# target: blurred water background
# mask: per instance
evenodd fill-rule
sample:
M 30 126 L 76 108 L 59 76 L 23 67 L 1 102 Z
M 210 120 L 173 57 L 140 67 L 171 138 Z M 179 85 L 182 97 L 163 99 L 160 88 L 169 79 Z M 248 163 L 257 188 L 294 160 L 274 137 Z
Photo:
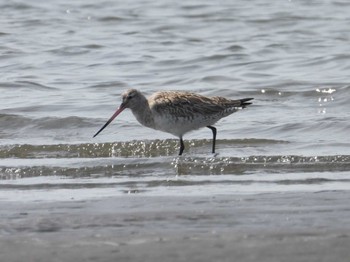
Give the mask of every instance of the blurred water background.
M 217 1 L 195 0 L 181 2 L 172 0 L 98 1 L 87 0 L 69 1 L 0 1 L 1 14 L 0 22 L 0 200 L 66 200 L 135 193 L 157 195 L 277 192 L 295 191 L 350 190 L 350 143 L 349 139 L 350 55 L 350 2 L 343 0 Z M 127 110 L 95 139 L 91 137 L 105 122 L 120 104 L 120 94 L 127 88 L 140 88 L 147 96 L 158 90 L 187 90 L 210 96 L 223 96 L 231 98 L 255 97 L 254 105 L 222 120 L 216 126 L 218 130 L 217 156 L 210 153 L 212 135 L 210 129 L 202 129 L 186 135 L 186 149 L 183 157 L 178 157 L 178 140 L 170 135 L 142 127 Z

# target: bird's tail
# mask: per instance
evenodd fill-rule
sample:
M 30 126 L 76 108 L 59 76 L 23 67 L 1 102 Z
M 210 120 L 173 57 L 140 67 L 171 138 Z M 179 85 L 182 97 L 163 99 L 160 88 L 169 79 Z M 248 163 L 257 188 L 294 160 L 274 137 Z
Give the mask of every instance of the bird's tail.
M 243 109 L 244 108 L 247 106 L 252 104 L 251 102 L 247 102 L 252 100 L 255 98 L 246 98 L 238 100 L 240 101 L 240 105 Z

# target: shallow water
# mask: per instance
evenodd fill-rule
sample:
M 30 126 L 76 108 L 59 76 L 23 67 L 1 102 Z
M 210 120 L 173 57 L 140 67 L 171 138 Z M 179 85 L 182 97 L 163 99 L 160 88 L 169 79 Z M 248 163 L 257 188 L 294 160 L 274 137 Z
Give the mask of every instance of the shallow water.
M 0 200 L 78 199 L 128 193 L 169 195 L 176 194 L 243 193 L 308 190 L 350 190 L 349 104 L 350 33 L 348 29 L 350 5 L 347 1 L 280 1 L 276 3 L 264 0 L 227 2 L 189 1 L 182 3 L 168 0 L 160 1 L 128 1 L 77 1 L 67 4 L 57 1 L 28 3 L 24 1 L 1 4 L 0 54 L 1 68 L 0 91 Z M 181 90 L 192 91 L 211 96 L 219 95 L 232 98 L 255 97 L 253 105 L 218 122 L 216 126 L 218 130 L 217 155 L 210 154 L 211 134 L 210 129 L 202 129 L 186 135 L 185 156 L 177 157 L 178 141 L 170 135 L 140 126 L 130 112 L 126 111 L 96 138 L 91 138 L 120 104 L 120 93 L 129 88 L 138 88 L 148 95 L 158 90 Z

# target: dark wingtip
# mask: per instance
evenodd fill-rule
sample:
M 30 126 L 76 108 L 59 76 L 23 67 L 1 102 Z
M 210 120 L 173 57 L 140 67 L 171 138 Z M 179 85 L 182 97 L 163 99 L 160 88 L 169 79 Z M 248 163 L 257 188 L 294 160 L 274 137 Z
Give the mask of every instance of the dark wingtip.
M 241 104 L 241 105 L 244 109 L 246 106 L 253 104 L 248 102 L 249 101 L 250 101 L 254 99 L 255 98 L 245 98 L 240 100 Z

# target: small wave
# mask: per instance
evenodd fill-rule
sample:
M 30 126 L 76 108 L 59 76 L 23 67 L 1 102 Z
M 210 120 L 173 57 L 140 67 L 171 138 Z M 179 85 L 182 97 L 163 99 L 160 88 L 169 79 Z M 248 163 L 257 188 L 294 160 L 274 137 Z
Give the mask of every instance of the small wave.
M 206 177 L 213 175 L 219 175 L 224 176 L 220 180 L 225 180 L 225 176 L 249 175 L 264 174 L 265 180 L 274 173 L 282 177 L 278 178 L 284 183 L 284 174 L 301 173 L 319 173 L 328 172 L 337 174 L 350 171 L 350 155 L 316 156 L 280 155 L 271 156 L 260 155 L 259 156 L 239 157 L 174 157 L 138 158 L 76 158 L 72 160 L 62 158 L 49 161 L 45 159 L 35 159 L 26 161 L 19 159 L 9 159 L 0 161 L 0 179 L 4 180 L 31 177 L 53 176 L 75 178 L 87 178 L 120 177 L 128 178 L 143 177 L 161 177 L 163 179 L 169 176 L 178 176 L 178 175 Z M 348 179 L 346 175 L 341 179 Z M 304 178 L 309 179 L 309 175 Z
M 73 116 L 60 118 L 52 117 L 35 118 L 25 117 L 20 115 L 10 114 L 0 114 L 0 125 L 3 130 L 17 130 L 22 128 L 27 129 L 44 129 L 51 130 L 65 128 L 70 127 L 70 128 L 74 127 L 78 128 L 91 127 L 91 123 L 89 119 Z
M 42 91 L 47 91 L 58 90 L 57 88 L 39 83 L 35 81 L 16 81 L 12 82 L 0 82 L 0 87 L 5 89 L 9 89 L 13 90 L 15 87 L 15 89 L 20 88 L 30 89 Z
M 240 52 L 244 50 L 245 50 L 245 46 L 244 48 L 242 45 L 234 44 L 229 46 L 225 49 L 232 52 L 238 52 L 238 51 Z
M 92 89 L 97 89 L 99 93 L 100 91 L 101 93 L 101 89 L 104 88 L 113 88 L 120 87 L 125 88 L 127 87 L 127 83 L 120 81 L 112 81 L 108 82 L 99 82 L 98 84 L 94 84 L 88 87 Z
M 98 45 L 94 45 L 93 44 L 94 48 L 90 48 L 93 46 L 91 45 L 82 45 L 75 46 L 71 45 L 73 46 L 67 46 L 61 47 L 47 51 L 56 55 L 66 56 L 79 55 L 85 54 L 87 53 L 92 49 L 96 49 L 96 46 L 98 46 L 98 48 L 102 48 L 102 46 Z
M 311 157 L 292 155 L 279 155 L 277 156 L 253 156 L 238 158 L 233 157 L 219 158 L 212 158 L 208 159 L 202 158 L 195 158 L 191 157 L 174 163 L 174 166 L 179 169 L 181 173 L 190 173 L 194 172 L 197 173 L 201 171 L 205 173 L 216 174 L 242 174 L 254 172 L 273 173 L 300 172 L 313 172 L 336 171 L 350 171 L 350 156 L 346 155 L 328 156 L 309 156 Z
M 31 81 L 16 81 L 21 87 L 32 88 L 36 90 L 58 90 L 57 88 L 51 87 L 47 85 L 42 84 L 37 82 Z
M 35 7 L 36 6 L 25 3 L 11 2 L 6 2 L 6 4 L 1 4 L 0 7 L 2 9 L 11 9 L 24 11 L 24 10 L 28 11 L 27 10 L 35 8 Z
M 101 22 L 119 22 L 127 20 L 126 18 L 118 16 L 104 16 L 97 19 L 97 20 Z
M 0 175 L 2 179 L 38 176 L 49 176 L 56 175 L 69 177 L 116 176 L 114 175 L 133 176 L 137 175 L 144 176 L 157 174 L 170 175 L 237 175 L 257 173 L 263 173 L 267 174 L 278 173 L 309 172 L 321 172 L 350 171 L 350 155 L 342 155 L 309 156 L 293 155 L 254 155 L 242 157 L 195 154 L 189 157 L 177 157 L 178 141 L 171 139 L 166 140 L 136 141 L 111 143 L 60 144 L 56 145 L 6 145 L 0 147 Z M 265 144 L 269 145 L 287 143 L 287 141 L 260 139 L 239 139 L 235 140 L 218 140 L 218 145 L 248 147 Z M 210 148 L 211 140 L 186 140 L 186 145 L 192 148 L 199 148 L 204 146 Z
M 12 114 L 0 114 L 0 125 L 2 129 L 2 130 L 15 129 L 22 128 L 29 125 L 31 123 L 32 119 L 23 116 Z
M 103 143 L 68 144 L 40 145 L 31 145 L 29 144 L 0 146 L 0 158 L 88 158 L 111 157 L 155 157 L 176 155 L 178 151 L 178 140 L 172 139 L 167 139 L 165 140 L 150 140 L 142 141 L 138 140 L 127 142 Z M 230 140 L 217 140 L 217 145 L 224 145 L 228 147 L 238 145 L 243 146 L 248 145 L 252 146 L 257 145 L 271 145 L 276 144 L 287 143 L 289 142 L 281 140 L 259 139 L 234 139 Z M 193 148 L 205 146 L 209 148 L 212 142 L 208 139 L 202 139 L 200 140 L 191 140 L 185 141 L 185 146 Z M 65 123 L 66 125 L 67 119 L 64 119 Z M 75 122 L 75 119 L 70 119 Z
M 210 76 L 206 76 L 201 79 L 201 81 L 206 82 L 233 82 L 233 78 L 231 77 L 224 76 L 218 75 L 214 75 Z
M 49 130 L 60 129 L 64 128 L 65 129 L 69 127 L 70 128 L 78 128 L 91 127 L 91 123 L 89 119 L 75 116 L 69 116 L 71 117 L 57 118 L 48 117 L 37 119 L 36 118 L 33 122 L 36 128 Z

